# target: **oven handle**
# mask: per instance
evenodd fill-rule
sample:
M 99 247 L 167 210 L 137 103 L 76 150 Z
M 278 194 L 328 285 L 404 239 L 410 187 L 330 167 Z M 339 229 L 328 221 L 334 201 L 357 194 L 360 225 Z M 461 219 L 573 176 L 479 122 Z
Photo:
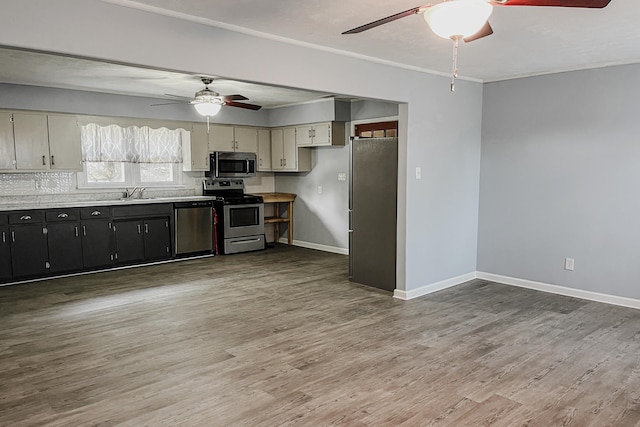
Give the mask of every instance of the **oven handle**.
M 232 244 L 242 244 L 257 243 L 261 241 L 261 239 L 253 239 L 249 240 L 235 241 L 229 242 Z

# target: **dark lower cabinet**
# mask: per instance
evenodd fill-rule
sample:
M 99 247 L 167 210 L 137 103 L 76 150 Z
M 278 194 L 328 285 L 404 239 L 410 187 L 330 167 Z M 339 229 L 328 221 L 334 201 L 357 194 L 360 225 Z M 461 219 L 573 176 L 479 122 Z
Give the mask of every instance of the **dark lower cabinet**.
M 167 259 L 171 257 L 171 234 L 169 218 L 157 218 L 145 220 L 143 225 L 144 231 L 144 254 L 146 260 L 150 260 Z
M 132 263 L 144 260 L 144 240 L 142 232 L 143 222 L 140 220 L 124 220 L 115 222 L 114 221 L 116 245 L 116 261 L 119 263 Z
M 46 229 L 43 224 L 28 224 L 9 227 L 10 235 L 11 257 L 13 278 L 23 278 L 41 276 L 48 274 L 48 253 Z
M 48 234 L 48 242 L 50 273 L 58 273 L 69 272 L 82 270 L 84 266 L 83 259 L 82 239 L 80 234 L 80 226 L 78 222 L 62 222 L 60 223 L 51 223 L 47 224 Z
M 110 220 L 87 220 L 81 221 L 83 256 L 83 264 L 85 269 L 111 266 L 114 262 L 114 234 Z
M 12 276 L 11 265 L 11 260 L 10 239 L 9 228 L 6 226 L 0 226 L 0 282 L 9 280 Z

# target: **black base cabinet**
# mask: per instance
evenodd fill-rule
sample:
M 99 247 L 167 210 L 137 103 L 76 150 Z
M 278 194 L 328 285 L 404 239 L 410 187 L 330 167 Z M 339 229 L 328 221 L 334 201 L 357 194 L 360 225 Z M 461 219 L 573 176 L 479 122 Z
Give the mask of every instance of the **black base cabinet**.
M 143 224 L 144 232 L 144 254 L 146 260 L 152 260 L 167 259 L 171 257 L 171 238 L 170 221 L 169 217 L 144 220 Z
M 61 273 L 79 271 L 83 269 L 82 239 L 80 233 L 79 210 L 71 208 L 65 209 L 50 210 L 45 212 L 45 218 L 47 222 L 48 237 L 49 269 L 51 273 Z
M 116 245 L 116 262 L 124 264 L 139 262 L 144 260 L 144 243 L 142 231 L 143 224 L 141 220 L 114 221 Z
M 0 282 L 8 281 L 12 276 L 11 263 L 10 238 L 9 230 L 8 226 L 4 225 L 0 225 Z M 2 221 L 1 217 L 0 221 Z
M 107 220 L 92 220 L 81 222 L 82 234 L 83 260 L 84 269 L 91 269 L 111 266 L 114 262 L 114 235 L 111 222 Z
M 47 240 L 46 229 L 43 224 L 24 224 L 26 225 L 10 226 L 11 242 L 11 256 L 13 277 L 18 278 L 25 278 L 41 276 L 47 274 L 49 270 Z

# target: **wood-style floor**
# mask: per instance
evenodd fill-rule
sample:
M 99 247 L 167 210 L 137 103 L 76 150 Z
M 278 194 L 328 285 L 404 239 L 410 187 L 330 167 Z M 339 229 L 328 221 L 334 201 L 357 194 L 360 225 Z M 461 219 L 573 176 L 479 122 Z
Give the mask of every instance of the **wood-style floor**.
M 190 426 L 372 425 L 443 426 L 629 426 L 640 422 L 640 311 L 505 286 L 479 280 L 411 301 L 396 301 L 390 294 L 349 283 L 345 256 L 283 246 L 260 252 L 179 262 L 0 288 L 0 426 L 57 426 L 114 425 L 137 426 L 183 425 Z

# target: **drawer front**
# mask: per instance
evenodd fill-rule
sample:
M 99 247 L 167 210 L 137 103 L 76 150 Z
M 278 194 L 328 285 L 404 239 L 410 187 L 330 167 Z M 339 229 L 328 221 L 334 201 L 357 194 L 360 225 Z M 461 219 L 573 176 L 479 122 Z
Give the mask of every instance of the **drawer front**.
M 159 203 L 161 204 L 126 205 L 122 206 L 116 206 L 112 207 L 112 214 L 113 218 L 141 217 L 158 216 L 164 216 L 171 215 L 173 208 L 172 204 Z
M 19 212 L 9 213 L 9 224 L 19 224 L 42 223 L 45 221 L 45 216 L 44 211 L 23 211 Z
M 8 215 L 6 214 L 0 213 L 0 225 L 7 225 L 8 223 Z
M 110 207 L 104 206 L 97 207 L 83 208 L 80 211 L 80 219 L 100 219 L 109 218 L 111 215 L 111 211 Z
M 46 221 L 49 222 L 72 221 L 76 221 L 80 217 L 78 209 L 57 209 L 55 210 L 49 210 L 45 212 Z

